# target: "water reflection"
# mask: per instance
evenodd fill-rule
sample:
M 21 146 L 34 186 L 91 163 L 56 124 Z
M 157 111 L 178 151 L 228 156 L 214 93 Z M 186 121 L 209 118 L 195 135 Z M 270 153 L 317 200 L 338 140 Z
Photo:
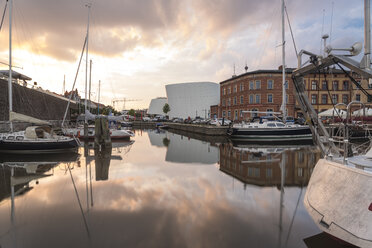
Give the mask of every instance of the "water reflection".
M 101 151 L 97 149 L 94 150 L 95 167 L 96 177 L 96 181 L 104 180 L 108 180 L 109 170 L 109 169 L 111 158 L 112 149 L 111 148 L 107 148 L 102 150 Z
M 285 171 L 285 186 L 297 186 L 302 187 L 308 184 L 311 174 L 313 168 L 320 157 L 320 152 L 313 146 L 300 146 L 296 145 L 292 146 L 249 145 L 236 147 L 231 143 L 228 143 L 219 145 L 220 153 L 220 170 L 230 175 L 246 184 L 250 184 L 260 186 L 276 186 L 279 188 L 281 181 L 281 163 L 286 156 Z

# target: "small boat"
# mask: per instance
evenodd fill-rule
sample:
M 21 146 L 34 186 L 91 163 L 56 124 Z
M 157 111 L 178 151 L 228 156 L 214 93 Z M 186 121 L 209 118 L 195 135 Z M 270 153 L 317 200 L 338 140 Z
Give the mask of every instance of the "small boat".
M 76 137 L 82 139 L 88 138 L 89 139 L 94 139 L 95 135 L 95 127 L 94 125 L 90 125 L 89 127 L 88 125 L 88 136 L 84 135 L 84 127 L 74 128 L 69 128 L 64 130 L 65 135 L 72 137 Z M 136 135 L 130 130 L 122 130 L 110 129 L 110 135 L 111 139 L 117 139 L 119 140 L 130 139 L 130 137 L 134 137 Z

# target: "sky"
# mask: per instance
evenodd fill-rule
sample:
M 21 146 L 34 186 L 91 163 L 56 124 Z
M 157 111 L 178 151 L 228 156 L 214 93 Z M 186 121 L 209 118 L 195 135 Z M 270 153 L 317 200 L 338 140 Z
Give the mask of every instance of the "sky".
M 234 64 L 236 76 L 243 73 L 246 64 L 250 70 L 263 69 L 276 69 L 281 63 L 281 0 L 275 0 L 100 0 L 83 1 L 79 0 L 13 0 L 13 65 L 19 67 L 13 69 L 30 77 L 41 87 L 62 94 L 64 77 L 66 90 L 71 90 L 74 80 L 87 29 L 88 13 L 87 3 L 91 4 L 89 40 L 89 60 L 92 60 L 92 99 L 97 101 L 99 79 L 101 83 L 101 95 L 100 102 L 111 105 L 114 99 L 126 99 L 125 109 L 148 108 L 151 99 L 166 96 L 165 85 L 174 83 L 210 81 L 218 83 L 231 77 L 234 73 Z M 363 0 L 287 0 L 286 4 L 297 50 L 305 49 L 317 53 L 321 52 L 321 34 L 329 33 L 332 47 L 349 48 L 355 41 L 363 42 Z M 9 17 L 7 12 L 0 35 L 0 63 L 8 63 L 8 35 Z M 296 67 L 295 48 L 286 22 L 286 67 Z M 76 87 L 83 97 L 85 93 L 85 55 L 77 79 Z M 0 14 L 3 12 L 6 0 L 0 0 Z M 116 106 L 119 111 L 124 107 L 122 102 Z M 6 65 L 0 65 L 0 69 L 7 69 Z

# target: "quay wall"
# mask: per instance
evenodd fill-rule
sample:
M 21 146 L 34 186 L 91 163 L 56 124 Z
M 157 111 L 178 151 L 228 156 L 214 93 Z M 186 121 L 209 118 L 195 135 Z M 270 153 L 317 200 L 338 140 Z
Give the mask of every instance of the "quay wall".
M 27 115 L 36 118 L 44 120 L 62 120 L 67 106 L 68 101 L 59 98 L 52 95 L 47 94 L 38 90 L 25 87 L 15 83 L 13 83 L 13 111 L 19 113 Z M 8 121 L 9 119 L 8 85 L 7 81 L 3 79 L 0 79 L 0 121 Z M 76 104 L 70 102 L 70 108 L 67 114 L 67 120 L 71 119 L 70 118 L 70 109 L 77 109 Z
M 192 124 L 172 123 L 167 123 L 170 129 L 178 130 L 200 134 L 216 136 L 223 136 L 227 135 L 227 130 L 230 128 L 227 126 L 219 126 L 200 125 Z

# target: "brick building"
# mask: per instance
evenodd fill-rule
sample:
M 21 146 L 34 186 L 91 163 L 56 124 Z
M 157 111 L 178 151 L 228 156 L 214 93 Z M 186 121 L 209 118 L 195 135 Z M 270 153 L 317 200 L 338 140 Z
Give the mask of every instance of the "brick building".
M 211 117 L 215 112 L 219 118 L 224 117 L 231 120 L 240 121 L 251 118 L 255 114 L 251 113 L 242 114 L 246 110 L 256 111 L 279 112 L 282 104 L 282 72 L 280 67 L 278 70 L 258 70 L 245 73 L 220 82 L 220 102 L 218 106 L 211 106 Z M 333 69 L 324 74 L 315 74 L 309 75 L 304 78 L 307 91 L 308 97 L 317 112 L 321 112 L 330 108 L 337 103 L 348 103 L 353 100 L 372 103 L 372 99 L 367 97 L 361 92 L 360 87 L 362 87 L 372 94 L 372 85 L 366 80 L 362 80 L 356 75 L 352 75 L 361 86 L 355 86 L 347 76 L 340 70 Z M 287 102 L 286 106 L 288 115 L 296 117 L 301 116 L 301 110 L 296 102 L 295 95 L 295 91 L 292 79 L 292 73 L 294 69 L 286 68 L 286 75 Z

